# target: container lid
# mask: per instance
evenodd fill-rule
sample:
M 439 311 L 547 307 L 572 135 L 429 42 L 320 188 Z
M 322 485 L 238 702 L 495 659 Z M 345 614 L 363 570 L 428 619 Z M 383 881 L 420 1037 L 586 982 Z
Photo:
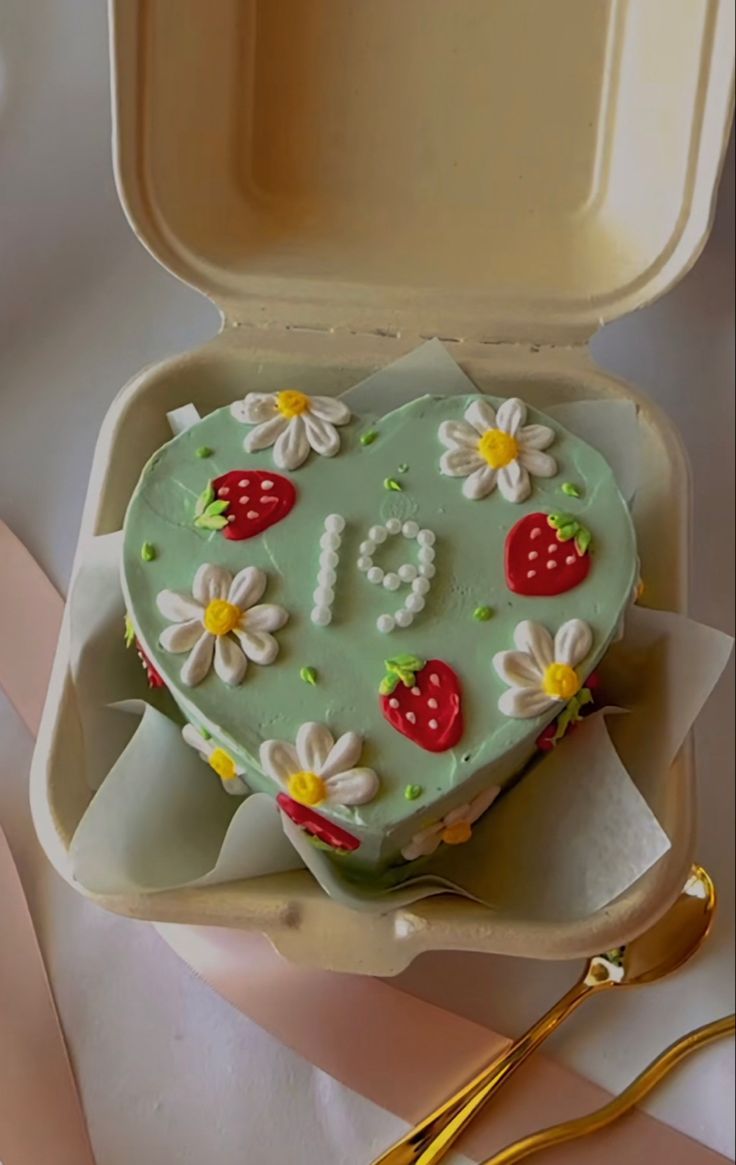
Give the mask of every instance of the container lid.
M 733 103 L 733 1 L 718 0 L 387 0 L 112 0 L 117 172 L 120 194 L 136 233 L 162 264 L 218 302 L 232 322 L 464 339 L 566 344 L 586 340 L 600 324 L 654 300 L 690 267 L 706 239 Z

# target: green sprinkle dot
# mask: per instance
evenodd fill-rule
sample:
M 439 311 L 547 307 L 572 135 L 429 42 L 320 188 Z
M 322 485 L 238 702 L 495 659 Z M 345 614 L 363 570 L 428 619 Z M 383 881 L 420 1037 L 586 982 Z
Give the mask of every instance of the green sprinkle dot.
M 144 562 L 151 562 L 156 559 L 157 555 L 156 547 L 149 542 L 144 542 L 141 549 L 141 557 Z
M 371 430 L 361 435 L 360 442 L 363 446 L 368 446 L 375 442 L 379 435 L 377 431 Z
M 481 605 L 476 608 L 473 613 L 473 617 L 478 621 L 484 622 L 490 620 L 493 615 L 493 610 L 490 606 Z
M 300 669 L 300 677 L 303 682 L 311 686 L 315 686 L 318 681 L 318 675 L 316 669 L 310 666 L 305 666 Z
M 423 794 L 423 789 L 420 785 L 412 784 L 405 786 L 404 795 L 409 802 L 417 799 Z
M 403 463 L 398 466 L 398 473 L 404 474 L 408 472 L 409 468 L 408 464 Z
M 212 456 L 213 450 L 206 446 L 201 446 L 196 451 L 196 456 L 201 459 L 204 459 Z
M 570 497 L 579 498 L 582 496 L 582 492 L 579 486 L 571 482 L 565 482 L 560 487 L 562 493 Z
M 200 727 L 199 732 L 204 740 L 211 740 L 211 733 L 204 727 Z
M 401 492 L 403 489 L 402 485 L 399 482 L 392 478 L 386 478 L 383 484 L 385 489 L 396 492 Z

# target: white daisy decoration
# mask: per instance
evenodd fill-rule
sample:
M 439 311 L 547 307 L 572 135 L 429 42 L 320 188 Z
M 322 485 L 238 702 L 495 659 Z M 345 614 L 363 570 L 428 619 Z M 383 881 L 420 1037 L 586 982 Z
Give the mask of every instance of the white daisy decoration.
M 472 834 L 472 827 L 493 803 L 501 790 L 498 786 L 493 786 L 479 795 L 470 802 L 450 812 L 440 821 L 418 832 L 402 850 L 402 856 L 408 861 L 433 854 L 441 844 L 456 845 L 461 844 L 469 840 Z
M 346 732 L 335 741 L 329 729 L 323 723 L 309 722 L 301 725 L 297 733 L 295 744 L 277 740 L 267 740 L 260 747 L 260 757 L 262 769 L 296 801 L 307 806 L 357 806 L 369 802 L 375 797 L 379 787 L 379 778 L 371 768 L 357 767 L 363 744 L 362 738 L 354 732 Z
M 576 668 L 590 652 L 593 641 L 593 634 L 588 624 L 579 619 L 573 619 L 564 623 L 553 637 L 545 627 L 532 621 L 523 621 L 515 628 L 514 639 L 517 650 L 497 653 L 493 659 L 494 669 L 509 687 L 498 700 L 499 710 L 508 717 L 523 719 L 540 716 L 569 702 L 583 686 L 583 679 Z
M 274 446 L 273 461 L 281 469 L 295 470 L 305 462 L 311 450 L 324 457 L 333 457 L 340 449 L 340 437 L 336 427 L 347 424 L 351 418 L 350 410 L 344 402 L 336 398 L 325 396 L 310 396 L 297 390 L 285 390 L 273 394 L 251 393 L 231 405 L 231 413 L 238 422 L 255 425 L 244 440 L 244 448 L 250 453 Z
M 483 499 L 497 487 L 509 502 L 520 503 L 531 494 L 531 476 L 552 477 L 558 472 L 556 460 L 544 451 L 554 440 L 555 434 L 551 428 L 540 424 L 525 425 L 527 408 L 521 400 L 514 398 L 504 401 L 496 412 L 486 399 L 475 399 L 465 412 L 463 421 L 445 421 L 439 427 L 439 438 L 448 451 L 441 456 L 440 471 L 447 476 L 466 478 L 462 493 L 471 500 Z
M 234 576 L 224 567 L 203 563 L 194 576 L 191 596 L 166 589 L 157 595 L 157 604 L 160 612 L 173 623 L 160 634 L 159 645 L 166 651 L 179 654 L 189 653 L 180 673 L 182 682 L 191 687 L 198 685 L 209 673 L 213 664 L 216 675 L 226 684 L 236 686 L 243 680 L 249 660 L 263 666 L 273 663 L 278 653 L 278 643 L 271 633 L 285 625 L 289 612 L 276 604 L 258 604 L 267 586 L 267 575 L 257 567 L 247 566 Z
M 245 770 L 230 753 L 216 744 L 210 737 L 206 737 L 191 724 L 186 724 L 182 730 L 182 735 L 185 742 L 197 751 L 201 757 L 219 777 L 225 790 L 229 793 L 240 795 L 248 792 L 247 786 L 242 779 Z

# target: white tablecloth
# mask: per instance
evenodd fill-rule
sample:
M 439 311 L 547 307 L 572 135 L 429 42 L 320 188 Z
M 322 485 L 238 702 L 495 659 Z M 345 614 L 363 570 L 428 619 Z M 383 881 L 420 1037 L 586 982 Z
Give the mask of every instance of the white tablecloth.
M 95 436 L 115 391 L 146 363 L 202 342 L 218 327 L 213 307 L 163 273 L 133 238 L 117 202 L 111 177 L 105 16 L 98 0 L 5 0 L 0 17 L 0 352 L 0 511 L 62 589 L 67 583 Z M 291 1054 L 203 987 L 148 927 L 104 914 L 62 885 L 39 854 L 27 817 L 26 782 L 31 743 L 9 706 L 0 702 L 0 813 L 29 892 L 82 1089 L 99 1165 L 292 1165 L 348 1165 L 367 1160 L 398 1131 L 399 1123 Z M 648 391 L 677 420 L 692 460 L 695 488 L 694 617 L 733 631 L 733 164 L 730 160 L 713 236 L 698 266 L 665 301 L 605 329 L 592 345 L 599 362 Z M 723 904 L 716 931 L 698 960 L 671 981 L 630 995 L 605 998 L 569 1022 L 549 1048 L 557 1057 L 607 1087 L 618 1090 L 664 1045 L 689 1027 L 733 1010 L 733 674 L 731 670 L 702 716 L 697 733 L 701 820 L 698 856 L 716 876 Z M 517 1034 L 572 981 L 577 968 L 456 954 L 422 957 L 402 978 L 413 991 L 509 1034 Z M 733 1043 L 723 1043 L 704 1052 L 651 1100 L 650 1111 L 722 1152 L 733 1156 Z

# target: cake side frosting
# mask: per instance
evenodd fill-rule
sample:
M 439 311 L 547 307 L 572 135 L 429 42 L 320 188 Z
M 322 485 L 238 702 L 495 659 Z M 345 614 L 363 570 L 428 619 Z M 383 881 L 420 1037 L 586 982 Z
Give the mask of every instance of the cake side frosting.
M 144 470 L 126 516 L 122 578 L 130 616 L 143 650 L 172 693 L 203 744 L 200 751 L 220 775 L 281 797 L 309 829 L 361 867 L 376 868 L 422 849 L 422 836 L 442 823 L 448 841 L 463 841 L 491 789 L 505 785 L 532 755 L 539 732 L 565 707 L 614 637 L 636 581 L 637 561 L 632 522 L 607 463 L 595 450 L 534 409 L 520 419 L 506 402 L 476 396 L 421 398 L 378 420 L 334 414 L 295 438 L 265 397 L 256 410 L 220 409 L 158 451 Z M 296 393 L 294 418 L 310 418 Z

